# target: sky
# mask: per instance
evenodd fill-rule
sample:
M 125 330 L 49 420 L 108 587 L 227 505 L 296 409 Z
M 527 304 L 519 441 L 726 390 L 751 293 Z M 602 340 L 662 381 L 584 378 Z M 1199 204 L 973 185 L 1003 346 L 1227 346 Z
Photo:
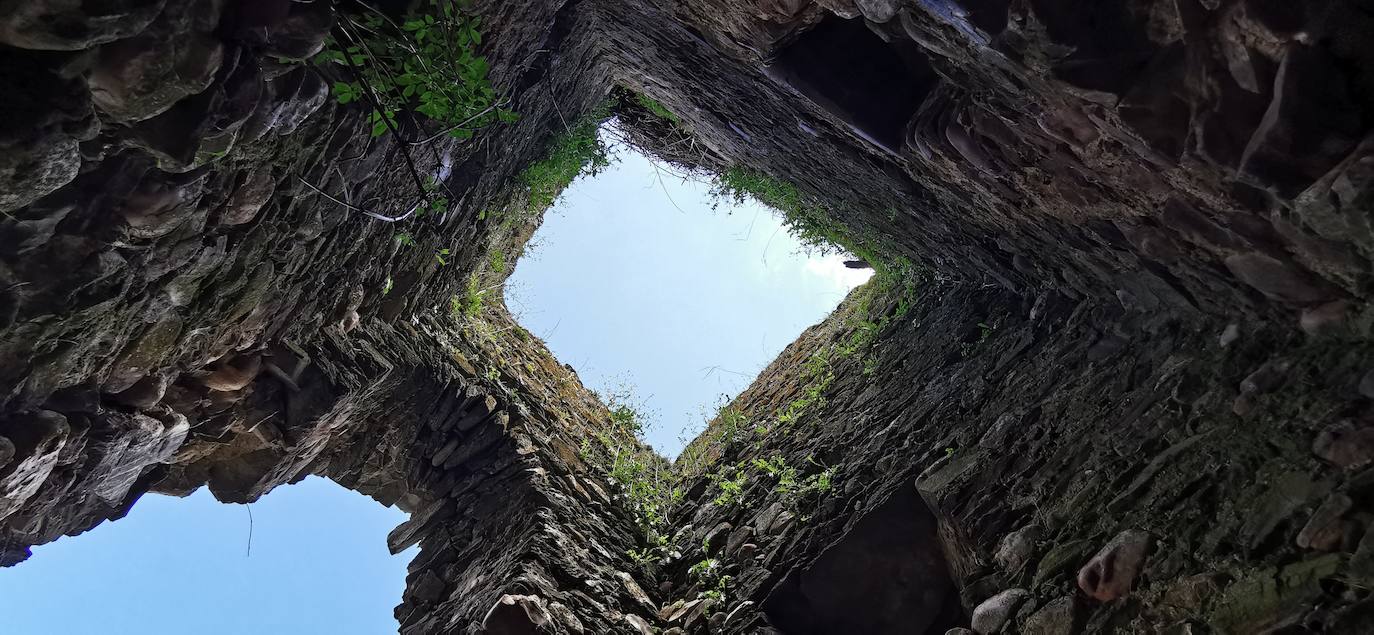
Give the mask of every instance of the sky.
M 754 202 L 713 208 L 708 183 L 684 180 L 639 154 L 618 145 L 618 161 L 600 175 L 575 181 L 549 211 L 507 284 L 507 303 L 522 325 L 544 340 L 558 359 L 576 369 L 585 386 L 605 394 L 631 388 L 650 423 L 646 439 L 663 455 L 674 458 L 705 424 L 708 412 L 739 392 L 800 333 L 829 314 L 852 288 L 867 280 L 871 271 L 846 269 L 841 256 L 807 257 L 773 211 Z
M 708 184 L 678 179 L 641 156 L 621 148 L 618 161 L 600 175 L 575 181 L 553 208 L 511 276 L 506 300 L 524 326 L 545 340 L 561 361 L 571 364 L 590 388 L 607 393 L 631 385 L 651 423 L 646 439 L 666 456 L 673 456 L 705 425 L 707 409 L 740 392 L 800 331 L 824 318 L 869 272 L 844 269 L 841 257 L 807 258 L 770 211 L 755 204 L 711 208 Z M 406 515 L 316 476 L 277 489 L 251 506 L 220 504 L 204 489 L 184 499 L 146 494 L 124 519 L 34 549 L 33 558 L 0 572 L 0 631 L 5 635 L 213 635 L 327 633 L 334 635 L 372 635 L 397 631 L 392 611 L 402 595 L 406 566 L 418 549 L 390 557 L 384 538 Z
M 407 565 L 419 548 L 391 557 L 384 538 L 407 515 L 320 477 L 309 477 L 299 484 L 280 487 L 250 506 L 217 503 L 205 488 L 185 499 L 146 494 L 123 520 L 104 523 L 83 535 L 36 547 L 30 560 L 0 571 L 0 633 L 7 635 L 213 635 L 328 633 L 332 635 L 372 635 L 397 632 L 392 610 L 401 598 Z M 253 515 L 250 552 L 249 506 Z

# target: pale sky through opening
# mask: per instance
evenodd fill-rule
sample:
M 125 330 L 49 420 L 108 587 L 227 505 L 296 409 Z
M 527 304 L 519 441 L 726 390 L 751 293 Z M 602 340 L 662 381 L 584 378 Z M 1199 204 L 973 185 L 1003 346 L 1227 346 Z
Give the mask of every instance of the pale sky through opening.
M 773 211 L 757 203 L 713 205 L 705 176 L 686 180 L 627 147 L 613 144 L 618 161 L 600 175 L 575 181 L 551 209 L 508 282 L 507 302 L 523 326 L 546 341 L 559 360 L 572 366 L 589 388 L 605 393 L 629 385 L 646 408 L 651 425 L 646 439 L 665 456 L 672 457 L 704 426 L 708 412 L 747 386 L 776 355 L 805 329 L 828 315 L 850 290 L 870 278 L 872 271 L 845 268 L 842 255 L 807 256 Z

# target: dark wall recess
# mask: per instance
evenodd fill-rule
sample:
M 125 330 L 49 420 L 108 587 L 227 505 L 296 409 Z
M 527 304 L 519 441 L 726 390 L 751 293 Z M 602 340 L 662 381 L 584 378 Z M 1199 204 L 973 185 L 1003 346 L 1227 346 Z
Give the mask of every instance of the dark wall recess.
M 939 80 L 928 59 L 913 41 L 886 43 L 870 30 L 862 19 L 846 20 L 832 17 L 824 21 L 779 52 L 767 70 L 770 77 L 792 88 L 851 126 L 857 133 L 878 145 L 895 152 L 900 146 L 905 126 L 926 96 Z
M 902 488 L 857 523 L 850 531 L 824 551 L 809 567 L 793 569 L 770 593 L 763 607 L 771 623 L 792 635 L 847 633 L 919 635 L 923 633 L 942 633 L 963 621 L 959 598 L 944 557 L 934 516 L 913 488 Z

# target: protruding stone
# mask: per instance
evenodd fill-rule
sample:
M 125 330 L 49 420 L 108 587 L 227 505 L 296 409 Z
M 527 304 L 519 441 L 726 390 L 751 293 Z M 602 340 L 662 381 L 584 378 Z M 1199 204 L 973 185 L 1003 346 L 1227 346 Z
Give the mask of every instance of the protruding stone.
M 703 542 L 707 555 L 715 554 L 727 541 L 733 528 L 729 523 L 720 523 L 705 535 Z
M 1273 299 L 1303 304 L 1317 303 L 1330 298 L 1330 292 L 1316 279 L 1296 264 L 1278 260 L 1268 255 L 1256 252 L 1234 255 L 1225 259 L 1225 265 L 1238 279 Z
M 47 479 L 56 465 L 70 430 L 66 417 L 58 413 L 45 410 L 40 410 L 32 413 L 17 415 L 0 424 L 0 431 L 14 446 L 13 457 L 5 468 L 0 469 L 0 520 L 6 518 L 23 506 L 26 501 L 35 494 Z
M 681 620 L 685 620 L 688 614 L 705 602 L 705 598 L 696 598 L 686 602 L 680 600 L 669 605 L 659 612 L 660 619 L 669 622 L 675 622 Z
M 1140 571 L 1150 544 L 1150 535 L 1144 531 L 1132 529 L 1121 532 L 1103 547 L 1079 572 L 1077 580 L 1079 588 L 1089 596 L 1104 603 L 1127 595 L 1132 589 L 1134 582 Z
M 1011 620 L 1022 603 L 1031 597 L 1030 592 L 1024 589 L 1014 588 L 1003 591 L 979 604 L 974 610 L 972 615 L 971 624 L 973 631 L 981 635 L 988 635 L 1000 632 L 1007 623 Z
M 1010 573 L 1019 572 L 1030 560 L 1034 553 L 1035 544 L 1040 535 L 1039 527 L 1035 525 L 1029 525 L 1004 536 L 994 556 L 994 560 L 1004 570 Z
M 183 185 L 169 185 L 157 183 L 147 183 L 124 200 L 118 211 L 125 222 L 125 230 L 132 237 L 144 239 L 159 238 L 173 231 L 198 214 L 197 205 L 203 192 L 199 183 Z
M 1071 596 L 1065 596 L 1052 601 L 1027 618 L 1022 629 L 1022 635 L 1073 635 L 1076 631 L 1075 627 L 1076 613 L 1075 599 Z
M 253 116 L 244 126 L 243 137 L 250 139 L 255 138 L 269 130 L 279 135 L 290 134 L 329 100 L 329 85 L 316 74 L 303 67 L 298 68 L 274 80 L 271 85 L 275 99 L 262 101 Z
M 617 571 L 615 575 L 631 598 L 632 598 L 648 611 L 652 613 L 657 612 L 658 608 L 631 575 L 625 572 Z
M 1002 413 L 982 436 L 978 442 L 979 447 L 991 450 L 997 450 L 1002 448 L 1015 430 L 1020 419 L 1015 413 Z
M 332 6 L 328 3 L 310 3 L 292 2 L 289 17 L 271 30 L 266 52 L 277 57 L 292 60 L 305 60 L 320 52 L 334 22 Z
M 112 364 L 110 372 L 102 387 L 106 391 L 112 393 L 122 392 L 132 386 L 160 364 L 173 348 L 181 334 L 183 325 L 181 318 L 174 313 L 170 313 L 155 324 L 147 328 L 138 339 L 129 343 Z
M 885 23 L 893 19 L 897 14 L 903 3 L 897 0 L 856 0 L 855 4 L 862 15 L 867 19 L 877 23 Z
M 625 621 L 641 635 L 655 635 L 654 630 L 648 621 L 638 615 L 626 614 L 624 617 Z
M 255 354 L 237 356 L 227 361 L 216 365 L 215 369 L 201 379 L 201 383 L 213 391 L 235 391 L 244 388 L 256 378 L 262 368 L 262 360 L 261 355 Z
M 113 119 L 123 122 L 136 122 L 151 118 L 166 111 L 183 98 L 203 91 L 210 85 L 223 60 L 224 48 L 218 39 L 204 34 L 190 34 L 164 41 L 145 37 L 130 38 L 104 46 L 89 80 L 93 99 L 98 107 Z
M 786 528 L 790 526 L 795 516 L 793 512 L 785 510 L 778 514 L 768 528 L 768 533 L 776 535 L 782 533 Z
M 167 375 L 160 373 L 154 373 L 140 380 L 129 388 L 115 395 L 115 400 L 122 404 L 135 408 L 149 408 L 157 404 L 163 397 L 170 382 Z
M 77 140 L 56 134 L 23 147 L 0 147 L 0 212 L 13 211 L 35 201 L 72 181 L 80 169 L 81 161 Z
M 463 443 L 459 444 L 458 448 L 444 463 L 442 467 L 445 470 L 452 470 L 473 458 L 482 454 L 505 437 L 504 431 L 491 426 L 485 426 L 473 434 L 465 438 Z
M 453 436 L 437 451 L 431 459 L 431 464 L 437 467 L 442 465 L 452 454 L 457 448 L 461 441 L 461 437 Z
M 751 540 L 754 534 L 754 528 L 746 524 L 735 528 L 729 537 L 725 545 L 725 552 L 727 556 L 737 553 L 743 546 Z
M 348 333 L 357 328 L 361 322 L 361 317 L 356 310 L 348 312 L 340 322 L 338 326 L 343 333 Z
M 1238 324 L 1234 323 L 1229 323 L 1223 330 L 1218 339 L 1218 343 L 1220 347 L 1224 348 L 1228 347 L 1239 339 L 1240 335 L 1240 329 Z
M 543 599 L 537 596 L 505 594 L 486 613 L 481 626 L 485 635 L 534 635 L 545 632 L 553 619 L 545 608 Z
M 19 2 L 6 3 L 0 10 L 0 43 L 19 48 L 43 50 L 77 51 L 134 35 L 146 28 L 162 10 L 166 0 L 126 0 L 115 2 L 90 3 L 79 0 L 24 0 Z
M 750 600 L 745 600 L 739 604 L 727 614 L 723 623 L 728 624 L 735 623 L 742 613 L 748 610 L 755 605 L 755 602 Z
M 431 570 L 424 570 L 415 581 L 409 584 L 406 590 L 406 594 L 415 601 L 424 604 L 434 604 L 443 598 L 443 593 L 446 588 L 445 582 Z
M 1284 359 L 1274 359 L 1266 362 L 1241 381 L 1239 388 L 1242 393 L 1256 395 L 1270 392 L 1282 384 L 1292 366 L 1291 361 Z
M 166 461 L 183 443 L 190 426 L 185 417 L 176 413 L 169 413 L 156 418 L 139 414 L 107 413 L 103 428 L 116 432 L 111 439 L 88 439 L 87 451 L 101 458 L 89 470 L 87 477 L 97 498 L 107 505 L 116 505 L 123 501 L 148 466 Z
M 1312 450 L 1315 455 L 1324 460 L 1343 468 L 1354 468 L 1362 466 L 1374 459 L 1374 428 L 1356 428 L 1349 420 L 1342 420 L 1327 427 L 1319 433 L 1313 443 Z
M 459 431 L 465 432 L 475 427 L 489 416 L 497 408 L 498 403 L 494 396 L 487 395 L 473 404 L 458 421 L 456 426 Z
M 443 498 L 432 503 L 426 508 L 415 513 L 406 521 L 399 525 L 388 534 L 387 540 L 388 548 L 393 555 L 401 552 L 418 542 L 432 523 L 443 521 L 453 516 L 457 509 L 453 499 Z
M 1345 531 L 1341 518 L 1353 505 L 1353 500 L 1343 494 L 1337 493 L 1328 497 L 1314 512 L 1297 537 L 1295 542 L 1300 548 L 1327 551 L 1336 550 L 1341 544 Z
M 1350 303 L 1344 300 L 1338 300 L 1306 309 L 1300 315 L 1300 328 L 1307 334 L 1311 336 L 1320 336 L 1337 332 L 1345 325 L 1350 307 Z
M 270 199 L 276 186 L 269 169 L 259 168 L 247 174 L 231 196 L 220 217 L 220 223 L 224 225 L 238 225 L 250 222 L 255 218 L 259 211 Z
M 667 621 L 671 621 L 678 613 L 683 611 L 686 604 L 684 600 L 679 599 L 662 607 L 658 613 L 659 620 Z

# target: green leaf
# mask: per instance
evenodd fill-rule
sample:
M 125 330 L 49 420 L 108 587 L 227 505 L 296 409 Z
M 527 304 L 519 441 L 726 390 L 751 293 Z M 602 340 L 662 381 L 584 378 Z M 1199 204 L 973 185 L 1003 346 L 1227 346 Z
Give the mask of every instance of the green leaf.
M 325 38 L 325 50 L 316 56 L 316 61 L 347 63 L 359 76 L 356 82 L 335 82 L 330 89 L 340 104 L 356 103 L 367 97 L 377 112 L 368 121 L 375 137 L 395 128 L 386 124 L 394 119 L 396 110 L 411 107 L 419 114 L 444 124 L 454 124 L 468 120 L 467 128 L 449 133 L 458 138 L 470 138 L 476 130 L 499 121 L 508 123 L 516 120 L 514 113 L 499 110 L 478 116 L 495 102 L 495 93 L 490 84 L 488 62 L 477 53 L 476 47 L 481 41 L 480 20 L 465 12 L 470 0 L 426 0 L 427 15 L 409 14 L 398 24 L 373 13 L 366 13 L 353 18 L 367 27 L 359 34 L 361 41 L 344 43 L 331 36 Z
M 346 82 L 339 81 L 334 83 L 332 87 L 332 91 L 340 104 L 347 104 L 354 100 L 356 96 L 352 85 Z

